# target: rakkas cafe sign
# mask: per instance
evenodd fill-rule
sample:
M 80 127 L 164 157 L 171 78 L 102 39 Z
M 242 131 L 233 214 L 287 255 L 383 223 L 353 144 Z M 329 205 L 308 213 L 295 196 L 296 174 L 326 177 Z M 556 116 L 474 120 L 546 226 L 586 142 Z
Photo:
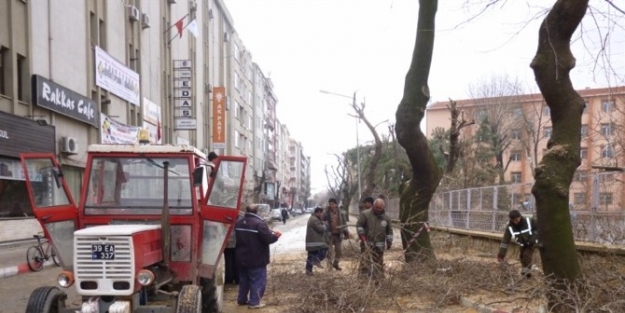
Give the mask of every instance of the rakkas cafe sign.
M 34 93 L 34 97 L 38 106 L 42 107 L 95 126 L 99 126 L 99 111 L 96 102 L 67 88 L 38 75 L 32 75 L 32 82 Z

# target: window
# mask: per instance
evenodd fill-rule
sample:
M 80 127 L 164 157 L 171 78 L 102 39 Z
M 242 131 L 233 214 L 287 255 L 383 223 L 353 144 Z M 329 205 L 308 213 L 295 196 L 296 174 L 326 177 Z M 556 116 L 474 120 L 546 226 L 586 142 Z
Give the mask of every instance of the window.
M 239 104 L 238 101 L 235 100 L 234 103 L 235 101 L 234 113 L 235 111 L 235 118 L 239 118 L 241 114 L 241 112 L 240 112 L 242 109 Z
M 511 137 L 516 140 L 521 139 L 521 131 L 518 129 L 513 129 L 511 132 Z
M 581 137 L 583 138 L 588 136 L 588 125 L 586 124 L 582 124 L 581 127 Z
M 29 98 L 29 84 L 28 65 L 25 57 L 21 55 L 17 54 L 17 82 L 18 92 L 17 99 L 23 101 L 27 101 Z
M 522 108 L 518 107 L 517 107 L 513 109 L 513 114 L 514 118 L 521 118 L 523 114 Z
M 252 130 L 253 128 L 252 123 L 253 125 L 253 122 L 251 114 L 247 116 L 248 120 L 247 119 L 248 124 L 247 122 L 247 128 L 248 130 Z
M 552 128 L 550 127 L 545 127 L 543 130 L 543 134 L 544 138 L 551 138 L 552 134 Z
M 581 148 L 580 151 L 580 157 L 582 160 L 587 159 L 588 149 L 586 148 Z
M 239 59 L 240 50 L 239 49 L 238 44 L 235 43 L 233 46 L 233 53 L 234 59 L 238 61 Z
M 574 180 L 576 181 L 580 181 L 580 182 L 585 180 L 587 176 L 587 175 L 586 171 L 576 171 L 574 175 Z
M 589 106 L 589 102 L 588 100 L 584 100 L 584 106 L 582 114 L 587 114 L 587 111 Z
M 234 86 L 236 90 L 239 90 L 240 86 L 239 85 L 239 76 L 237 72 L 235 72 L 234 75 Z
M 511 179 L 512 183 L 521 183 L 522 181 L 522 177 L 521 172 L 512 172 L 511 175 Z
M 608 137 L 612 135 L 612 124 L 610 123 L 605 123 L 601 124 L 601 132 L 603 136 Z
M 510 157 L 511 161 L 521 161 L 521 151 L 516 150 L 511 152 L 511 156 Z
M 485 120 L 487 120 L 488 114 L 487 110 L 483 109 L 478 111 L 477 116 L 478 121 L 483 122 Z
M 613 105 L 613 101 L 611 100 L 604 100 L 602 101 L 602 105 L 601 107 L 603 112 L 611 113 L 614 109 Z
M 9 90 L 8 84 L 10 76 L 9 67 L 8 68 L 9 62 L 9 58 L 10 54 L 8 49 L 4 47 L 0 46 L 0 94 L 11 96 L 8 92 Z
M 550 108 L 547 106 L 545 106 L 543 110 L 543 115 L 546 116 L 550 116 Z
M 612 193 L 600 193 L 599 197 L 600 203 L 600 205 L 611 205 L 613 201 Z
M 574 193 L 574 204 L 577 205 L 585 205 L 586 203 L 586 194 L 584 193 Z
M 104 21 L 102 20 L 100 20 L 99 25 L 99 47 L 103 48 L 101 49 L 106 49 L 106 26 Z
M 607 145 L 602 148 L 601 155 L 602 158 L 613 158 L 614 156 L 614 150 L 612 146 L 611 145 Z
M 253 151 L 253 142 L 252 140 L 248 140 L 248 153 L 250 153 L 250 155 Z
M 236 129 L 234 135 L 235 143 L 235 147 L 239 148 L 240 135 L 238 131 Z

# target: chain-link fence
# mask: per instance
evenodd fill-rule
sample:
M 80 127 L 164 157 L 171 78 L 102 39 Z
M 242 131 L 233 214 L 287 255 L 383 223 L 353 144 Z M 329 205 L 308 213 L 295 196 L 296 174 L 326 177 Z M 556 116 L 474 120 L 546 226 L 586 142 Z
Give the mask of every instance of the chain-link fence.
M 530 216 L 535 215 L 535 199 L 531 193 L 532 183 L 472 188 L 435 193 L 430 203 L 429 212 L 429 221 L 431 225 L 497 233 L 502 232 L 508 221 L 508 212 L 513 209 L 519 210 L 523 215 Z M 587 175 L 583 172 L 578 172 L 570 188 L 569 204 L 575 240 L 595 243 L 625 245 L 625 208 L 623 204 L 625 200 L 624 183 L 625 174 L 614 172 L 607 172 Z M 391 199 L 387 201 L 386 212 L 393 219 L 399 219 L 399 199 Z M 353 213 L 358 212 L 357 206 L 351 209 Z

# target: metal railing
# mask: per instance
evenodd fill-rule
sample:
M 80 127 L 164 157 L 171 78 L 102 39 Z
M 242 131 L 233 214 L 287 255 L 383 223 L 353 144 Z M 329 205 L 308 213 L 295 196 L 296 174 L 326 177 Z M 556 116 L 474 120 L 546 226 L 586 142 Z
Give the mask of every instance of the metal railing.
M 435 193 L 430 203 L 429 214 L 429 223 L 434 226 L 454 228 L 497 233 L 502 233 L 508 221 L 508 212 L 513 209 L 517 209 L 524 215 L 532 217 L 535 213 L 535 199 L 531 193 L 532 183 L 482 187 L 440 192 Z M 625 245 L 625 208 L 623 204 L 625 195 L 625 175 L 620 173 L 602 173 L 587 175 L 581 174 L 576 175 L 570 189 L 569 204 L 574 235 L 576 241 L 616 245 Z M 399 219 L 399 199 L 391 199 L 387 201 L 386 212 L 393 219 Z M 351 207 L 352 212 L 358 212 L 357 207 Z

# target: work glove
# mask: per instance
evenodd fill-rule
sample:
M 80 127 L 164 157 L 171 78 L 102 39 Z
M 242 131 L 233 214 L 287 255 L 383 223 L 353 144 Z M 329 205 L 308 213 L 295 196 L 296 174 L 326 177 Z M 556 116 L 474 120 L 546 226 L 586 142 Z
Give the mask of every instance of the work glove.
M 392 242 L 387 242 L 387 245 L 386 243 L 387 250 L 390 250 L 392 246 Z
M 361 241 L 361 242 L 366 243 L 367 239 L 366 241 L 366 236 L 364 235 L 360 235 L 359 237 Z
M 504 255 L 500 254 L 498 254 L 497 257 L 498 262 L 503 262 L 505 257 Z

